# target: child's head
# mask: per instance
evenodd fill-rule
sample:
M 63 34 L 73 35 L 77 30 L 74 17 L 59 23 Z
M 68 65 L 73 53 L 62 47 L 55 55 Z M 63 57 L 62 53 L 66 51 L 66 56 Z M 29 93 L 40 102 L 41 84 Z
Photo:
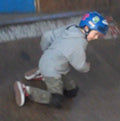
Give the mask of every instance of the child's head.
M 82 28 L 84 30 L 87 40 L 90 41 L 96 39 L 97 39 L 101 36 L 105 35 L 107 33 L 108 29 L 108 24 L 106 20 L 102 15 L 97 12 L 93 11 L 94 12 L 89 12 L 85 14 L 82 18 L 82 20 L 81 20 L 79 25 L 81 29 Z

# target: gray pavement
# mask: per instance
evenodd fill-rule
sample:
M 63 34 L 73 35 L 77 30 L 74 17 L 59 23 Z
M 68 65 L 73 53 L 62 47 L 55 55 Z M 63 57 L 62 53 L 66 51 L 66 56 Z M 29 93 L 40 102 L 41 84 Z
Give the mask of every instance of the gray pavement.
M 44 105 L 35 103 L 27 100 L 25 106 L 20 108 L 16 106 L 13 90 L 13 83 L 18 80 L 22 81 L 29 85 L 40 87 L 40 86 L 45 85 L 41 82 L 26 82 L 23 78 L 24 73 L 30 69 L 36 67 L 39 59 L 42 53 L 39 46 L 39 36 L 38 38 L 24 39 L 17 41 L 13 41 L 0 44 L 0 102 L 0 121 L 120 121 L 120 76 L 120 58 L 119 54 L 120 50 L 120 39 L 102 40 L 98 40 L 91 42 L 88 46 L 87 53 L 88 59 L 91 63 L 91 71 L 86 74 L 80 73 L 72 69 L 71 73 L 71 77 L 77 82 L 80 89 L 77 97 L 73 99 L 65 99 L 63 104 L 63 108 L 59 110 L 57 109 L 48 107 Z

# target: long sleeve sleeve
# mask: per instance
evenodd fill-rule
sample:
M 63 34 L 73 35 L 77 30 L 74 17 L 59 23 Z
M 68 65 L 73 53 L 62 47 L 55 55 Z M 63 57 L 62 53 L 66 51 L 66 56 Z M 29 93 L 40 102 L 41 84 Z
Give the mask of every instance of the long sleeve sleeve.
M 75 52 L 74 50 L 74 53 L 71 54 L 69 58 L 69 63 L 78 71 L 83 72 L 87 72 L 89 70 L 89 66 L 87 62 L 86 61 L 86 55 L 83 49 L 81 48 L 80 47 L 78 51 L 78 48 Z
M 43 33 L 41 37 L 40 46 L 43 52 L 44 51 L 47 49 L 48 49 L 48 48 L 52 43 L 53 42 L 52 35 L 52 31 L 48 31 L 48 32 Z

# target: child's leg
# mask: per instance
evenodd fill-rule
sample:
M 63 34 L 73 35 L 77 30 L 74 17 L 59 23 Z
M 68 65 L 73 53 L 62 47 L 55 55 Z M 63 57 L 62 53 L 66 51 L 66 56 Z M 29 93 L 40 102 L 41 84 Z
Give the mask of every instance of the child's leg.
M 63 82 L 59 79 L 49 78 L 45 78 L 45 79 L 44 81 L 47 87 L 47 90 L 45 90 L 29 86 L 27 86 L 27 89 L 30 96 L 29 97 L 31 100 L 36 102 L 44 104 L 48 104 L 52 105 L 56 107 L 61 107 L 62 100 L 63 96 L 62 97 L 63 91 Z
M 50 92 L 46 90 L 41 89 L 30 86 L 28 86 L 19 81 L 16 81 L 14 84 L 15 97 L 17 105 L 21 107 L 22 106 L 26 103 L 25 102 L 26 97 L 27 97 L 33 101 L 40 103 L 47 104 L 49 104 L 52 98 L 52 96 Z
M 62 78 L 56 79 L 53 77 L 46 77 L 45 76 L 44 81 L 47 87 L 47 89 L 50 93 L 55 94 L 61 94 L 62 96 L 63 92 L 63 81 L 60 79 Z
M 46 90 L 40 89 L 41 88 L 37 88 L 30 86 L 25 86 L 27 87 L 27 91 L 29 95 L 29 99 L 38 103 L 47 104 L 49 104 L 50 101 L 52 96 L 51 97 L 51 93 Z
M 64 95 L 68 97 L 75 97 L 76 96 L 78 91 L 78 87 L 75 82 L 70 76 L 70 73 L 68 73 L 68 74 L 63 76 L 64 90 Z
M 28 86 L 19 81 L 15 82 L 14 85 L 15 96 L 17 105 L 21 107 L 22 106 L 23 106 L 25 102 L 25 98 L 26 96 L 31 100 L 39 103 L 51 105 L 55 107 L 60 108 L 62 106 L 63 92 L 63 82 L 59 79 L 49 78 L 45 78 L 45 80 L 44 81 L 47 87 L 47 90 L 42 90 L 44 89 L 37 88 L 30 86 Z
M 70 71 L 69 73 L 65 75 L 64 74 L 62 78 L 64 85 L 64 89 L 67 90 L 71 90 L 76 88 L 76 83 L 75 82 L 71 77 Z

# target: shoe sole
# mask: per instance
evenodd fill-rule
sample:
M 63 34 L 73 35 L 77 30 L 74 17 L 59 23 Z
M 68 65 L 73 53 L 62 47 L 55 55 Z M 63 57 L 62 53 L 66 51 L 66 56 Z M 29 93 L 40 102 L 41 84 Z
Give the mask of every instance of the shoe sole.
M 24 77 L 26 80 L 30 80 L 34 79 L 37 74 L 38 68 L 35 68 L 25 73 Z
M 17 81 L 17 82 L 14 83 L 14 90 L 15 94 L 16 104 L 20 107 L 24 105 L 25 101 L 25 97 L 24 92 L 22 88 L 21 83 Z
M 41 75 L 38 69 L 39 68 L 35 68 L 25 73 L 24 77 L 27 81 L 34 80 L 38 81 L 43 80 L 44 80 L 43 76 Z

